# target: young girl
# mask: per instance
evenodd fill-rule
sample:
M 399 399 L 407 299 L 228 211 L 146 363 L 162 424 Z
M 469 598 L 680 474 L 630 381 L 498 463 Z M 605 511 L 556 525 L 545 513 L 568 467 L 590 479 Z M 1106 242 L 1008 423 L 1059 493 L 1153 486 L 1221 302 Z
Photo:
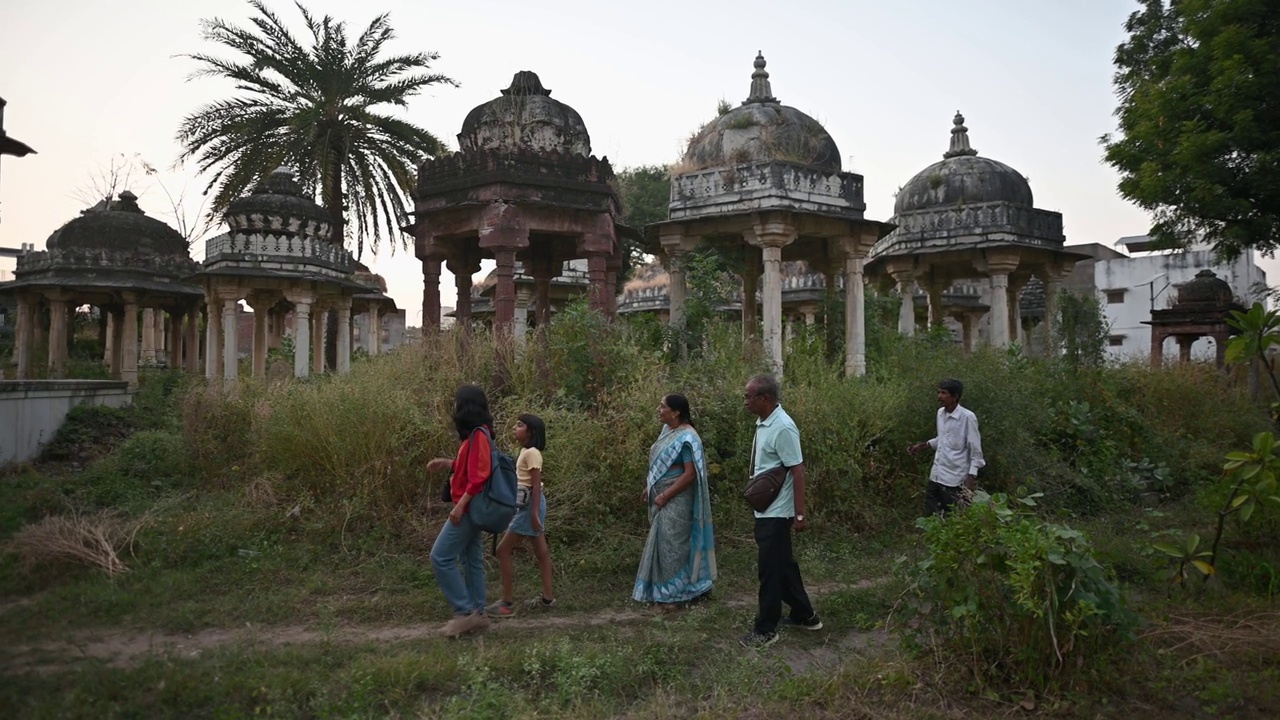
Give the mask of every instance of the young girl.
M 519 492 L 528 499 L 523 508 L 517 512 L 496 550 L 502 576 L 502 600 L 490 606 L 487 611 L 492 618 L 510 617 L 515 614 L 513 599 L 513 569 L 511 553 L 514 547 L 526 538 L 530 538 L 539 565 L 542 583 L 542 596 L 531 603 L 533 608 L 548 608 L 555 602 L 552 587 L 552 563 L 548 545 L 543 531 L 546 511 L 546 503 L 542 485 L 542 471 L 543 461 L 541 451 L 545 449 L 545 425 L 542 419 L 534 415 L 524 414 L 519 416 L 513 432 L 515 439 L 523 448 L 517 458 L 516 469 Z

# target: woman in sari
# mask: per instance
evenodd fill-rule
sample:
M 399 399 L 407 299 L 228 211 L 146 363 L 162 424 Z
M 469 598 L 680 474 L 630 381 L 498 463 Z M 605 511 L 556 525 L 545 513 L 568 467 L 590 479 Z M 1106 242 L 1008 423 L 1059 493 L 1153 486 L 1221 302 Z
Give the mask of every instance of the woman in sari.
M 658 416 L 664 426 L 649 455 L 649 469 L 642 497 L 648 507 L 651 526 L 643 551 L 633 591 L 633 600 L 673 607 L 698 599 L 710 591 L 716 575 L 716 568 L 706 462 L 702 442 L 692 423 L 688 400 L 680 394 L 671 394 L 664 397 L 658 408 Z

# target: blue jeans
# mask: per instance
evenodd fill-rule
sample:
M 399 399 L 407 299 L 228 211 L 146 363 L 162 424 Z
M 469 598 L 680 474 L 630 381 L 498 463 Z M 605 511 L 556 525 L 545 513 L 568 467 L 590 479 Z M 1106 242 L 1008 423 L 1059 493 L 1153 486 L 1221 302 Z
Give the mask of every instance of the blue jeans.
M 455 615 L 466 615 L 476 611 L 483 612 L 485 608 L 485 582 L 481 536 L 483 532 L 472 523 L 469 514 L 464 513 L 458 526 L 447 520 L 435 542 L 430 555 L 437 582 L 445 598 L 451 606 Z

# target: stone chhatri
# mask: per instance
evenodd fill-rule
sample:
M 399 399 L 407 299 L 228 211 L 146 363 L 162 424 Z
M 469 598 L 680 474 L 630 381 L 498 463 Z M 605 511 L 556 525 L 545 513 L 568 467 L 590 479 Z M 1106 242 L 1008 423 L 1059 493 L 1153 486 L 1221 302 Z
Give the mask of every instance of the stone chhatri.
M 958 111 L 954 117 L 949 150 L 944 153 L 942 160 L 927 167 L 908 181 L 898 193 L 895 202 L 895 214 L 953 205 L 995 202 L 1008 202 L 1021 207 L 1033 207 L 1033 196 L 1029 183 L 1023 175 L 1009 166 L 994 160 L 978 156 L 977 150 L 971 147 L 963 116 Z
M 484 150 L 512 152 L 523 150 L 539 152 L 558 151 L 567 155 L 587 156 L 591 154 L 590 137 L 582 118 L 573 108 L 550 97 L 551 91 L 545 88 L 536 73 L 521 70 L 515 74 L 509 87 L 501 91 L 501 96 L 474 108 L 467 116 L 458 135 L 459 147 L 462 152 Z

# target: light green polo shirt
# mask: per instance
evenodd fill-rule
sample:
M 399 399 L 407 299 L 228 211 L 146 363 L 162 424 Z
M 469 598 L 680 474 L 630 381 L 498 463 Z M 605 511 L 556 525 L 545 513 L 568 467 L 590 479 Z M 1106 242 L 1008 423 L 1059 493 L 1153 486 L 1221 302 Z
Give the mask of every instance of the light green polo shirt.
M 791 417 L 778 405 L 768 418 L 756 421 L 755 454 L 753 461 L 753 476 L 779 466 L 794 467 L 803 463 L 800 440 L 798 429 Z M 763 512 L 755 512 L 756 518 L 791 518 L 795 516 L 794 485 L 792 473 L 788 472 L 783 486 L 776 500 Z

